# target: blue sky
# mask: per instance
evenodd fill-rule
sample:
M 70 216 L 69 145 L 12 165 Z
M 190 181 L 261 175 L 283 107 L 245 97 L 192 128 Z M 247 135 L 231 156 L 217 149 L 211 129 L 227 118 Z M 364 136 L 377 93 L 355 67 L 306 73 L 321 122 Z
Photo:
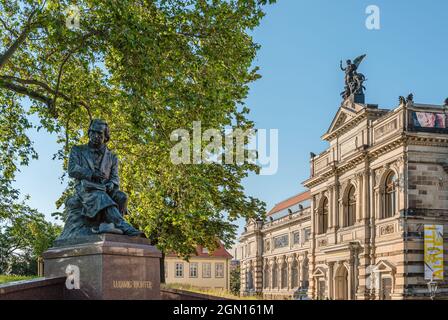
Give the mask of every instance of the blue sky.
M 244 181 L 247 194 L 255 196 L 266 202 L 269 209 L 276 203 L 303 190 L 301 184 L 309 175 L 309 151 L 320 153 L 327 145 L 319 139 L 327 129 L 341 102 L 339 94 L 343 89 L 343 73 L 339 68 L 339 61 L 353 58 L 364 53 L 368 54 L 358 70 L 367 76 L 366 102 L 378 104 L 383 108 L 391 108 L 397 106 L 398 96 L 413 92 L 417 103 L 441 104 L 448 95 L 448 40 L 448 1 L 444 0 L 369 0 L 280 0 L 275 4 L 267 7 L 266 14 L 259 28 L 253 32 L 254 39 L 262 46 L 255 62 L 261 69 L 262 78 L 252 85 L 247 104 L 251 109 L 251 117 L 259 128 L 279 130 L 279 164 L 277 174 L 269 176 L 251 176 Z M 23 193 L 31 196 L 30 205 L 47 214 L 56 210 L 54 203 L 64 189 L 59 179 L 62 174 L 62 164 L 51 159 L 57 148 L 55 138 L 43 132 L 31 133 L 40 157 L 18 175 L 16 185 Z M 376 5 L 380 10 L 380 30 L 368 30 L 364 24 L 368 16 L 365 12 L 368 5 Z M 245 221 L 239 221 L 240 232 Z

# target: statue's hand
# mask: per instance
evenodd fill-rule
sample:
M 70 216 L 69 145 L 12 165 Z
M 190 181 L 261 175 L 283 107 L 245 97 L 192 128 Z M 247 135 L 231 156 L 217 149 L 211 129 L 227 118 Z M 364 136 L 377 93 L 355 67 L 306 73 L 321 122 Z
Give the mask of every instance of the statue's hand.
M 114 186 L 115 186 L 113 182 L 107 182 L 105 186 L 106 186 L 106 190 L 107 192 L 111 192 L 114 188 Z
M 105 177 L 104 173 L 98 170 L 95 170 L 93 174 L 92 175 L 92 181 L 94 182 L 101 183 L 101 181 L 105 179 Z

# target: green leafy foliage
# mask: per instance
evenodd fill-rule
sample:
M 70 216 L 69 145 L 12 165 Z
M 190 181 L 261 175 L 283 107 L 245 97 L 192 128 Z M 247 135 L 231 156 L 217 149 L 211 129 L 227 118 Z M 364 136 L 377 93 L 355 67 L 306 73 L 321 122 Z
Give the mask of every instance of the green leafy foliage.
M 20 204 L 18 209 L 13 216 L 3 222 L 0 226 L 0 274 L 7 273 L 7 274 L 30 275 L 36 274 L 37 263 L 37 259 L 42 256 L 42 253 L 48 249 L 62 230 L 60 226 L 49 222 L 45 220 L 45 216 L 31 209 L 24 204 Z
M 238 266 L 233 269 L 231 269 L 230 274 L 230 292 L 235 295 L 238 296 L 240 295 L 241 280 L 240 277 L 241 275 L 240 270 L 240 266 Z
M 165 252 L 174 251 L 185 257 L 193 253 L 197 244 L 215 249 L 217 237 L 229 246 L 235 237 L 236 227 L 232 222 L 239 217 L 252 218 L 264 214 L 265 203 L 245 194 L 241 181 L 251 172 L 259 173 L 259 167 L 251 163 L 175 165 L 170 160 L 170 150 L 176 142 L 170 141 L 170 134 L 176 129 L 183 128 L 191 131 L 193 121 L 201 121 L 203 131 L 213 127 L 223 132 L 227 128 L 251 129 L 255 124 L 247 118 L 249 109 L 244 102 L 249 90 L 249 84 L 260 77 L 253 63 L 258 47 L 248 32 L 257 27 L 264 14 L 262 6 L 275 1 L 249 0 L 170 0 L 148 1 L 108 0 L 60 1 L 0 1 L 1 36 L 0 41 L 0 102 L 16 118 L 6 118 L 1 126 L 19 133 L 12 142 L 0 135 L 0 145 L 5 146 L 0 157 L 0 173 L 4 180 L 1 186 L 8 186 L 19 163 L 25 164 L 36 155 L 25 133 L 30 115 L 39 117 L 41 127 L 58 136 L 61 148 L 56 154 L 67 166 L 67 155 L 72 145 L 86 142 L 85 132 L 92 117 L 105 119 L 110 125 L 112 137 L 109 147 L 120 156 L 122 189 L 130 195 L 130 220 L 139 227 Z M 72 29 L 67 27 L 69 5 L 76 5 L 80 13 L 79 28 Z M 31 102 L 30 110 L 24 110 L 24 97 Z M 70 192 L 66 192 L 57 204 L 61 205 Z

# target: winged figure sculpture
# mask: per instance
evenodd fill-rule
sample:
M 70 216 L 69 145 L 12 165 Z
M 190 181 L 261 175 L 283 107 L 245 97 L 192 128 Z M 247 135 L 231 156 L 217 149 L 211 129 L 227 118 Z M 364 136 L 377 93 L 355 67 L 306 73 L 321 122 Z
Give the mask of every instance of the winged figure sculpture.
M 363 90 L 365 90 L 363 83 L 366 79 L 362 73 L 358 73 L 357 70 L 359 66 L 363 60 L 366 56 L 366 53 L 355 58 L 353 61 L 349 60 L 346 61 L 346 65 L 344 68 L 341 60 L 340 65 L 341 70 L 345 72 L 345 90 L 341 94 L 344 100 L 352 95 L 357 94 L 363 94 Z

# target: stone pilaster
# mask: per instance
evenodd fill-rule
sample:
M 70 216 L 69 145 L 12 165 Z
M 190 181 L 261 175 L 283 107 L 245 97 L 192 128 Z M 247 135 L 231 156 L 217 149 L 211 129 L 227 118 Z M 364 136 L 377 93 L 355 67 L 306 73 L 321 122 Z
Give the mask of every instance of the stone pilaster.
M 359 224 L 360 223 L 362 222 L 365 214 L 365 211 L 363 207 L 365 200 L 364 196 L 365 192 L 364 193 L 365 187 L 365 182 L 364 175 L 363 173 L 359 173 L 354 177 L 356 177 L 358 186 L 357 191 L 356 213 L 356 220 Z
M 334 275 L 334 262 L 329 262 L 327 263 L 328 267 L 328 295 L 329 299 L 333 300 L 334 298 L 334 279 L 333 281 Z
M 276 258 L 273 257 L 269 258 L 270 276 L 270 284 L 269 288 L 271 292 L 273 288 L 274 278 L 275 274 L 273 273 L 276 272 L 275 267 L 275 259 Z
M 253 266 L 254 287 L 255 292 L 261 294 L 263 290 L 263 261 L 261 256 L 258 256 L 252 260 Z

